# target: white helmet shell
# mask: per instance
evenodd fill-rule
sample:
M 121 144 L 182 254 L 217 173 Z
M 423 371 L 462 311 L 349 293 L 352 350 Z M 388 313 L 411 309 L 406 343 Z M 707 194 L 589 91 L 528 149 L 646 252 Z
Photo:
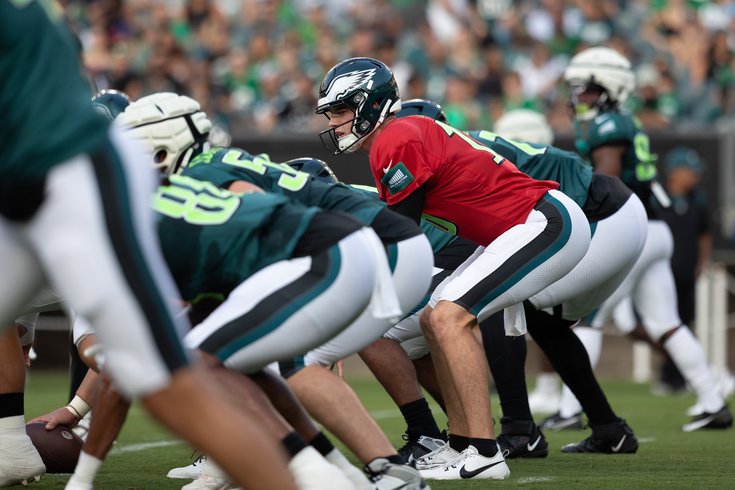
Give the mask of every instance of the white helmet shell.
M 554 137 L 553 132 L 545 116 L 538 112 L 527 109 L 516 109 L 504 113 L 496 122 L 492 131 L 501 137 L 513 140 L 543 145 L 551 145 Z
M 580 52 L 572 58 L 564 74 L 564 78 L 568 85 L 584 85 L 592 83 L 604 88 L 610 101 L 618 108 L 624 105 L 630 97 L 635 89 L 635 76 L 632 70 L 630 61 L 625 57 L 613 49 L 605 47 L 593 47 Z
M 154 159 L 156 167 L 168 174 L 180 172 L 188 163 L 194 153 L 202 151 L 212 127 L 212 123 L 202 111 L 199 103 L 192 98 L 168 92 L 162 92 L 143 97 L 132 103 L 118 116 L 117 121 L 129 130 L 131 134 L 142 142 Z

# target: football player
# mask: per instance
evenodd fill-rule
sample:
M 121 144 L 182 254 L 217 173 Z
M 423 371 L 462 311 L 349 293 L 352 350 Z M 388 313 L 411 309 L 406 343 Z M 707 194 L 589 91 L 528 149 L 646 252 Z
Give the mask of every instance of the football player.
M 148 207 L 155 176 L 150 169 L 138 164 L 142 154 L 135 143 L 91 107 L 88 87 L 82 75 L 76 44 L 62 17 L 62 10 L 55 2 L 0 0 L 0 68 L 3 74 L 0 89 L 3 179 L 0 183 L 0 253 L 3 275 L 0 285 L 0 325 L 8 325 L 47 281 L 78 314 L 95 324 L 106 352 L 106 361 L 116 384 L 128 397 L 140 398 L 152 416 L 194 445 L 206 449 L 242 486 L 271 486 L 275 488 L 295 488 L 282 454 L 270 436 L 224 399 L 208 380 L 210 375 L 194 366 L 179 337 L 188 328 L 187 321 L 173 317 L 178 308 L 170 302 L 179 296 L 154 237 L 153 215 Z M 242 440 L 258 446 L 258 451 L 245 454 L 237 450 Z M 1 451 L 12 450 L 0 436 Z
M 697 402 L 704 410 L 681 428 L 686 432 L 706 428 L 719 429 L 732 427 L 732 416 L 717 388 L 716 377 L 708 364 L 701 346 L 688 327 L 682 323 L 677 311 L 676 291 L 670 261 L 673 250 L 673 239 L 667 224 L 658 216 L 651 200 L 656 199 L 664 208 L 670 204 L 669 198 L 656 179 L 656 157 L 650 151 L 649 139 L 636 118 L 624 111 L 623 107 L 635 88 L 635 78 L 629 60 L 611 48 L 595 47 L 583 51 L 573 57 L 565 71 L 564 78 L 570 90 L 570 105 L 575 125 L 577 150 L 593 164 L 595 172 L 619 177 L 643 201 L 648 217 L 648 231 L 645 246 L 631 273 L 594 316 L 591 328 L 576 328 L 575 332 L 585 344 L 593 366 L 599 361 L 603 327 L 622 300 L 631 296 L 647 335 L 665 349 L 697 396 Z M 563 393 L 559 417 L 570 417 L 580 411 L 579 404 L 566 388 Z M 627 325 L 617 325 L 628 333 L 635 327 L 635 321 Z
M 558 190 L 556 182 L 535 180 L 520 172 L 505 158 L 444 123 L 422 117 L 394 118 L 401 104 L 395 77 L 385 63 L 369 58 L 352 58 L 339 63 L 329 70 L 320 85 L 316 112 L 328 116 L 329 128 L 320 134 L 321 141 L 335 154 L 362 150 L 369 154 L 370 167 L 381 199 L 392 209 L 419 222 L 422 216 L 436 225 L 482 246 L 436 290 L 422 315 L 426 336 L 432 350 L 452 431 L 449 446 L 462 455 L 441 466 L 423 472 L 424 477 L 446 479 L 506 479 L 510 473 L 495 440 L 487 388 L 488 370 L 482 348 L 472 333 L 472 327 L 493 313 L 506 309 L 510 333 L 523 333 L 525 329 L 522 302 L 563 277 L 584 256 L 590 241 L 589 226 L 579 206 Z

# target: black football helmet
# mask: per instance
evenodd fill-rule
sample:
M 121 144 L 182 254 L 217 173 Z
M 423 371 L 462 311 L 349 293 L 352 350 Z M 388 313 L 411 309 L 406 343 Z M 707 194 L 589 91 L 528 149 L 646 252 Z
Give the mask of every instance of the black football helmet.
M 283 163 L 296 170 L 310 174 L 312 176 L 323 183 L 333 184 L 338 182 L 337 177 L 327 163 L 319 159 L 307 157 L 293 159 Z
M 441 122 L 448 122 L 442 108 L 439 104 L 429 100 L 416 98 L 418 99 L 412 99 L 402 102 L 400 111 L 396 115 L 397 118 L 414 115 L 422 115 Z
M 392 72 L 383 62 L 370 58 L 350 58 L 335 65 L 325 76 L 320 85 L 316 113 L 329 116 L 328 112 L 340 106 L 345 107 L 354 112 L 354 118 L 346 124 L 351 124 L 350 134 L 338 138 L 334 127 L 320 133 L 320 138 L 327 149 L 334 154 L 351 153 L 359 148 L 359 142 L 371 134 L 385 119 L 387 115 L 395 113 L 401 109 L 401 103 L 398 87 Z
M 111 120 L 114 120 L 119 114 L 123 112 L 128 105 L 130 105 L 130 98 L 123 92 L 111 89 L 106 89 L 98 92 L 92 97 L 91 101 L 94 108 Z

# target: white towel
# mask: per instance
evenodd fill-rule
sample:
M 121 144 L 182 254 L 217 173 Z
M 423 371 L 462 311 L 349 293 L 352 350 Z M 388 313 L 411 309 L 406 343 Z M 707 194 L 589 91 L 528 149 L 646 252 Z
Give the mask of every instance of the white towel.
M 373 316 L 378 319 L 387 319 L 396 324 L 402 317 L 402 312 L 393 281 L 384 246 L 372 229 L 366 228 L 363 231 L 368 240 L 372 253 L 376 271 L 372 297 L 370 303 L 371 311 Z
M 527 332 L 525 314 L 522 303 L 516 304 L 504 309 L 504 318 L 505 332 L 506 336 L 519 336 L 523 335 Z

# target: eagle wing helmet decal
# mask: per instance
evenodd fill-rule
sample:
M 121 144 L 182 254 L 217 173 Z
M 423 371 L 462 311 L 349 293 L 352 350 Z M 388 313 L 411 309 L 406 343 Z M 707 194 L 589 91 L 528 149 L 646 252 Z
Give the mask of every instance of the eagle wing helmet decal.
M 377 69 L 371 68 L 371 69 L 352 71 L 339 76 L 332 80 L 329 87 L 324 91 L 327 95 L 318 101 L 319 106 L 338 100 L 348 94 L 362 87 L 366 87 L 370 91 L 372 84 L 372 78 Z

